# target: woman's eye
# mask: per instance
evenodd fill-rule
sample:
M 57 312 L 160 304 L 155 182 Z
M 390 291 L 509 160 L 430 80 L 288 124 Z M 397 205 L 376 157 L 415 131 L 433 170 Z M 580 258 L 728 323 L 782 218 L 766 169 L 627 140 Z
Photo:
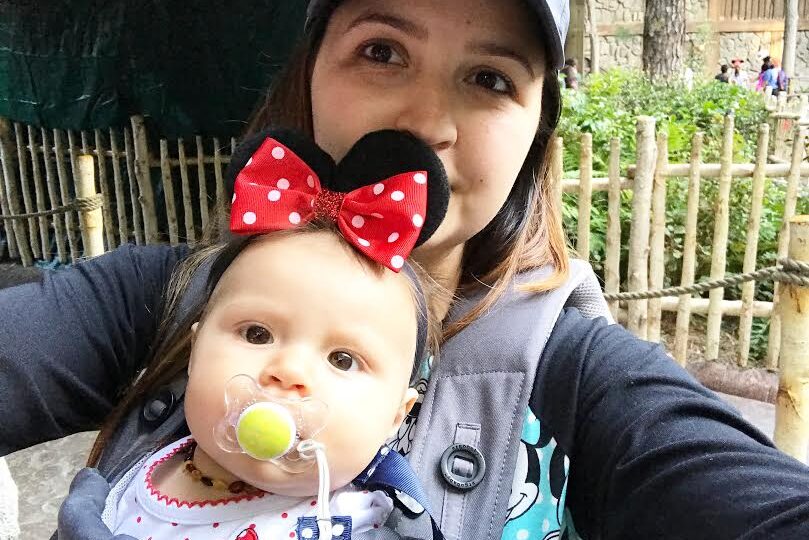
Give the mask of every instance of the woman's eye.
M 512 94 L 514 90 L 512 82 L 504 76 L 493 71 L 487 71 L 485 70 L 477 72 L 474 76 L 474 84 L 495 92 L 505 94 Z
M 352 371 L 359 368 L 359 364 L 355 358 L 351 354 L 344 351 L 335 351 L 330 354 L 328 358 L 330 364 L 339 370 L 344 371 Z
M 242 337 L 250 344 L 261 345 L 273 343 L 273 337 L 269 330 L 259 325 L 250 325 L 241 330 Z
M 400 65 L 404 64 L 402 57 L 389 45 L 382 43 L 375 43 L 363 47 L 362 51 L 362 55 L 368 59 L 374 62 L 385 64 L 391 63 Z

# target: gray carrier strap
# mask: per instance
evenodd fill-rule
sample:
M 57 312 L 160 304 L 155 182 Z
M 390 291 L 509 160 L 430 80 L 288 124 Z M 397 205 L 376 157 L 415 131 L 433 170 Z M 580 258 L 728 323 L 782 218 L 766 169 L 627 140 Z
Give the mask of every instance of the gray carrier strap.
M 541 294 L 530 294 L 511 289 L 485 314 L 445 344 L 433 369 L 416 428 L 415 440 L 408 458 L 421 481 L 443 533 L 448 540 L 460 539 L 493 540 L 500 538 L 505 521 L 524 415 L 531 394 L 540 356 L 563 307 L 578 307 L 586 316 L 609 316 L 598 282 L 589 265 L 581 261 L 571 261 L 570 279 L 557 289 Z M 471 462 L 462 455 L 454 458 L 448 449 L 458 443 L 478 450 L 485 459 L 485 473 L 479 484 L 467 490 L 450 486 L 441 471 L 442 465 L 462 478 L 469 474 Z M 403 537 L 418 537 L 423 534 L 417 521 L 402 519 L 395 527 Z M 551 273 L 547 267 L 520 275 L 515 284 L 540 281 Z M 452 310 L 450 317 L 455 321 L 479 302 L 479 296 L 464 300 Z

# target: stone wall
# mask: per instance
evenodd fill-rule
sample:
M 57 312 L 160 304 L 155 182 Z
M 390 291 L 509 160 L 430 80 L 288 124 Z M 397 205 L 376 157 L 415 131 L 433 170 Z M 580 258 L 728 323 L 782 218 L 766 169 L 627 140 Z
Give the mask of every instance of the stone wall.
M 596 0 L 597 21 L 601 24 L 605 24 L 625 22 L 643 22 L 644 16 L 645 0 Z M 688 19 L 698 21 L 707 20 L 708 0 L 686 0 L 686 8 L 688 12 Z
M 803 31 L 798 33 L 798 37 L 796 51 L 796 61 L 795 72 L 804 76 L 804 77 L 809 76 L 809 31 Z

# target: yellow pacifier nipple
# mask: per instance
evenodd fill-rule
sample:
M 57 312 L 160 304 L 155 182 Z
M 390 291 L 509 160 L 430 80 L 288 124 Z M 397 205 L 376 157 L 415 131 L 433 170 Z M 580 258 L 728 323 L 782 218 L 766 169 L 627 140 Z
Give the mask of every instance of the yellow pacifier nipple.
M 237 440 L 243 451 L 255 459 L 267 461 L 282 457 L 291 450 L 297 440 L 297 430 L 293 417 L 285 407 L 274 403 L 266 402 L 259 402 L 248 407 L 240 415 L 236 427 Z

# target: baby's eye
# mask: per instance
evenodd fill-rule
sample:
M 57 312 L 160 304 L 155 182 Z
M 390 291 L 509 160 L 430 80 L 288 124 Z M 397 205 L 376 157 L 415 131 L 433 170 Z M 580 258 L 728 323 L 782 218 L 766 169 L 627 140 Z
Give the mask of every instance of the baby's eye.
M 494 71 L 488 70 L 481 70 L 474 74 L 473 83 L 491 91 L 503 94 L 514 94 L 514 87 L 512 82 L 506 77 Z
M 400 54 L 397 53 L 392 46 L 384 43 L 374 43 L 365 46 L 362 48 L 361 53 L 364 57 L 376 63 L 404 65 L 404 61 Z
M 257 345 L 271 344 L 273 341 L 273 337 L 269 330 L 259 325 L 252 324 L 244 327 L 241 331 L 241 336 L 249 343 Z
M 344 351 L 333 351 L 328 358 L 329 362 L 337 369 L 343 371 L 353 371 L 359 368 L 359 363 L 351 354 Z

